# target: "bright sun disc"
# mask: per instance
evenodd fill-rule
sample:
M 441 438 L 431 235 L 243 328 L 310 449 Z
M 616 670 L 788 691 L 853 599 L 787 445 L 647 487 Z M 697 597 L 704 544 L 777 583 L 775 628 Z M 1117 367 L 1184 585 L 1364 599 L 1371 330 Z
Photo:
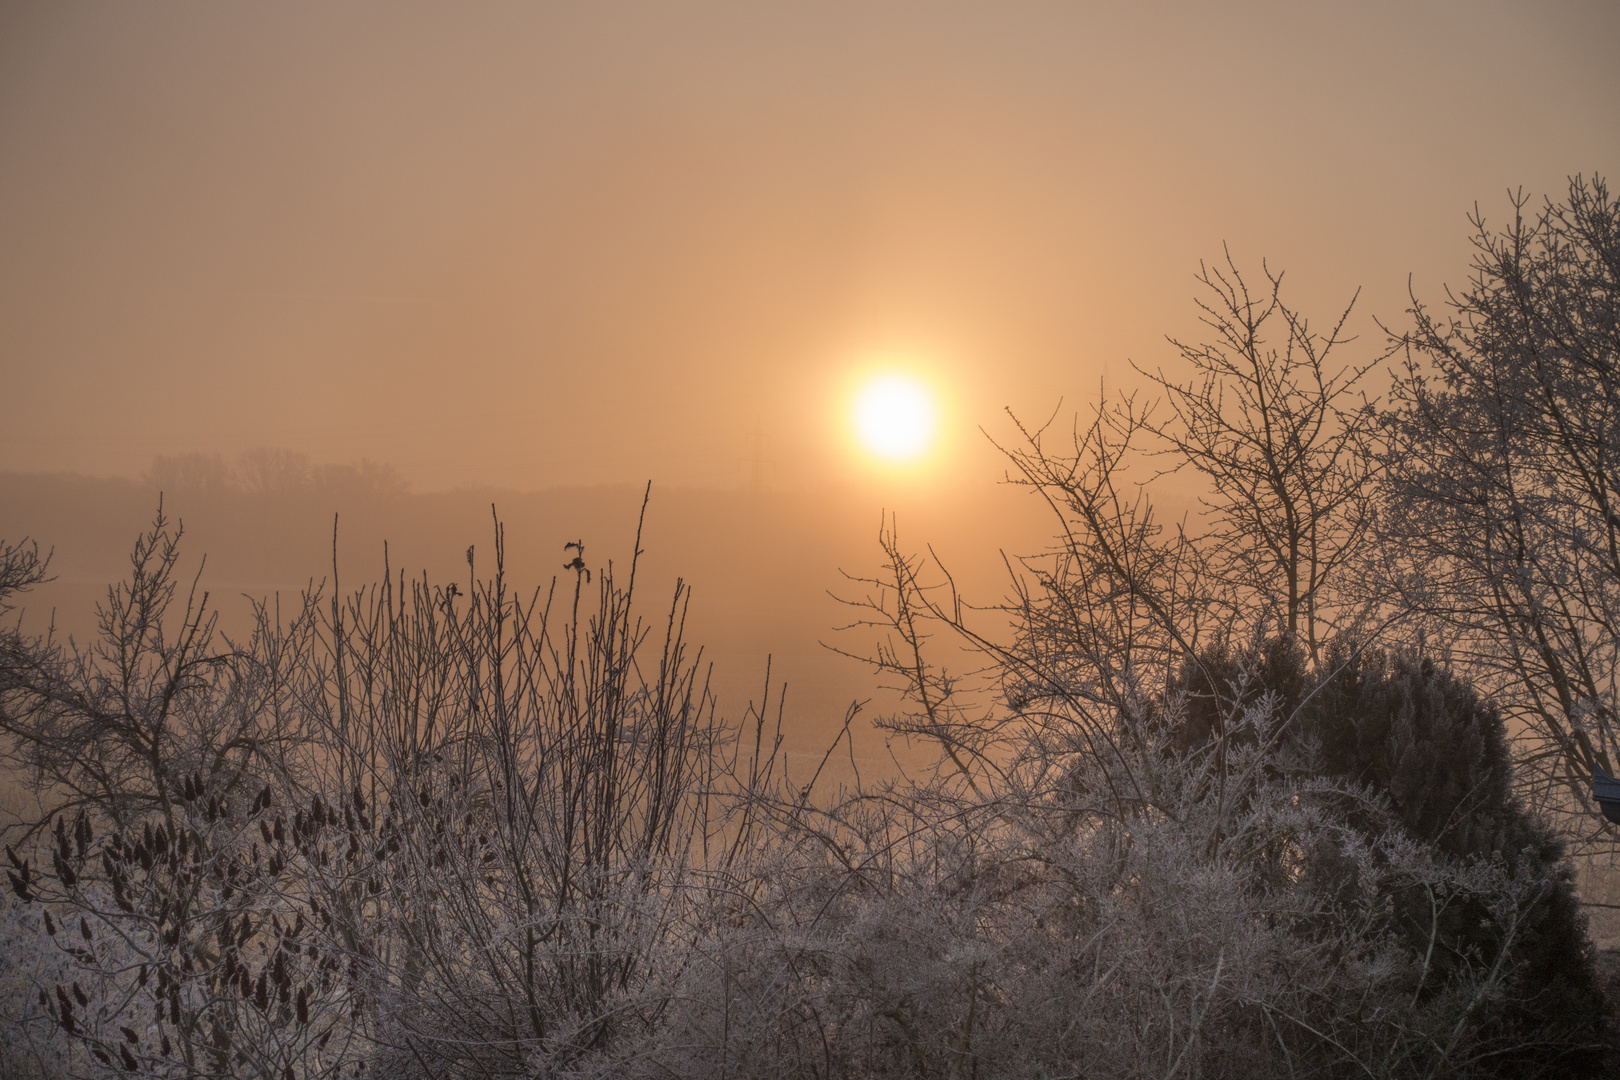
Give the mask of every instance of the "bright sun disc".
M 856 431 L 862 444 L 878 457 L 897 462 L 913 459 L 927 449 L 934 432 L 934 405 L 929 395 L 916 381 L 900 376 L 883 376 L 867 384 L 856 399 L 854 417 Z

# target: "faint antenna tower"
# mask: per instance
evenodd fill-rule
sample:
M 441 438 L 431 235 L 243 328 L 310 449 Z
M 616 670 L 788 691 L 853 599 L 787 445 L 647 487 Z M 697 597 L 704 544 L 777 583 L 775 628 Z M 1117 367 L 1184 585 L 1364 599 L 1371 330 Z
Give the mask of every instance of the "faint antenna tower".
M 773 459 L 767 457 L 765 452 L 769 442 L 769 437 L 765 432 L 761 421 L 757 419 L 753 428 L 745 437 L 746 453 L 740 460 L 749 467 L 749 490 L 756 495 L 764 488 L 766 466 L 774 463 Z

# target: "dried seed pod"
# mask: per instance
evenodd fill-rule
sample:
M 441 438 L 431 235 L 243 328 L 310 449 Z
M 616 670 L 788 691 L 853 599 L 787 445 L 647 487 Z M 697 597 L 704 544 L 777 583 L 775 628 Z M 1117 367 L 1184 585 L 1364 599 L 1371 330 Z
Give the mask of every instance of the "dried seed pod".
M 89 1003 L 88 997 L 82 989 L 77 981 L 73 981 L 72 986 L 73 996 L 81 1007 L 87 1007 Z
M 125 1070 L 132 1072 L 138 1068 L 138 1063 L 127 1045 L 120 1047 L 120 1054 Z
M 162 1036 L 160 1049 L 162 1056 L 166 1057 L 171 1056 L 172 1048 L 168 1034 L 164 1033 Z
M 256 1007 L 261 1011 L 267 1011 L 269 1006 L 268 982 L 266 974 L 262 970 L 254 986 L 254 993 L 253 1000 Z
M 28 886 L 28 882 L 13 872 L 7 870 L 7 875 L 15 893 L 24 903 L 31 902 L 32 896 Z
M 131 1028 L 127 1026 L 121 1026 L 120 1031 L 124 1036 L 127 1041 L 131 1044 L 138 1044 L 139 1040 L 138 1034 Z
M 49 910 L 45 910 L 43 917 L 44 926 L 48 935 L 54 937 L 57 932 L 56 927 Z
M 309 992 L 307 986 L 301 986 L 298 992 L 295 1005 L 297 1019 L 300 1024 L 307 1024 L 309 1020 Z
M 81 915 L 80 925 L 82 938 L 88 942 L 93 940 L 91 931 L 86 918 Z

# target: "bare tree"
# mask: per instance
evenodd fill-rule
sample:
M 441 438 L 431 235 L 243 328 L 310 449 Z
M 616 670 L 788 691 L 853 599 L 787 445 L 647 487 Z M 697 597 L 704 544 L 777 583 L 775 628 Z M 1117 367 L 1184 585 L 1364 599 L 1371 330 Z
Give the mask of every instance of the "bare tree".
M 1376 413 L 1357 388 L 1363 377 L 1386 360 L 1388 353 L 1351 366 L 1338 363 L 1338 352 L 1352 340 L 1343 330 L 1355 303 L 1354 297 L 1325 335 L 1313 332 L 1306 317 L 1282 298 L 1283 275 L 1264 268 L 1267 288 L 1254 294 L 1228 255 L 1225 268 L 1202 266 L 1198 278 L 1209 294 L 1198 302 L 1213 340 L 1192 344 L 1171 340 L 1193 372 L 1187 384 L 1160 371 L 1144 373 L 1164 390 L 1168 416 L 1152 427 L 1169 445 L 1174 469 L 1190 468 L 1207 479 L 1214 491 L 1205 501 L 1213 527 L 1200 539 L 1213 566 L 1247 604 L 1265 610 L 1280 632 L 1302 643 L 1315 664 L 1327 638 L 1356 613 L 1343 587 L 1348 563 L 1362 553 L 1373 518 Z
M 1526 195 L 1512 195 L 1513 220 L 1497 233 L 1476 208 L 1473 275 L 1439 315 L 1413 298 L 1413 328 L 1397 340 L 1407 351 L 1407 364 L 1394 385 L 1389 466 L 1388 548 L 1408 580 L 1407 601 L 1426 617 L 1426 632 L 1496 691 L 1523 725 L 1522 778 L 1544 808 L 1578 807 L 1574 833 L 1588 833 L 1603 820 L 1587 804 L 1591 772 L 1620 766 L 1620 378 L 1620 208 L 1601 179 L 1573 178 L 1565 199 L 1530 215 Z

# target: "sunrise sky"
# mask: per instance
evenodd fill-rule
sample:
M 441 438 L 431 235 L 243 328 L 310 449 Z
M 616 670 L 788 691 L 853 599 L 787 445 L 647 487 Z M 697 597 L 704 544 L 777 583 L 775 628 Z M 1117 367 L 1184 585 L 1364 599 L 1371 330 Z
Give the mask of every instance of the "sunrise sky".
M 852 403 L 866 376 L 902 372 L 932 393 L 936 441 L 911 467 L 915 483 L 977 481 L 996 472 L 977 427 L 1005 434 L 1002 407 L 1042 414 L 1170 359 L 1164 336 L 1196 333 L 1193 273 L 1228 243 L 1240 266 L 1286 268 L 1298 304 L 1321 320 L 1363 286 L 1357 330 L 1402 322 L 1408 282 L 1430 299 L 1465 275 L 1470 206 L 1500 219 L 1508 186 L 1559 196 L 1570 173 L 1620 175 L 1620 8 L 1604 2 L 1312 4 L 801 3 L 11 3 L 0 16 L 0 469 L 137 476 L 159 454 L 282 446 L 320 461 L 393 463 L 418 490 L 639 481 L 725 487 L 840 481 L 885 467 L 853 441 Z

